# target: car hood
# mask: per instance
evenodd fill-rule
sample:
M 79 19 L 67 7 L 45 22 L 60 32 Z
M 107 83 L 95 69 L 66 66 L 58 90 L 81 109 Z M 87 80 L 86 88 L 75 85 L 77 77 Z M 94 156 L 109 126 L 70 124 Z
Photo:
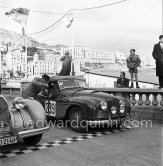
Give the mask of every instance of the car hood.
M 97 91 L 99 90 L 85 89 L 79 89 L 75 90 L 70 90 L 66 92 L 70 94 L 69 95 L 73 97 L 84 96 L 93 98 L 97 98 L 105 100 L 109 100 L 117 98 L 118 100 L 118 97 L 111 95 L 103 92 Z

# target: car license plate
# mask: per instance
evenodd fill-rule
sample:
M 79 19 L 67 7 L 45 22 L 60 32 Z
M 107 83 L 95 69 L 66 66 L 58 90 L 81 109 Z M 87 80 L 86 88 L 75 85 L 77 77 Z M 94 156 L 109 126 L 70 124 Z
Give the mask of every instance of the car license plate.
M 53 101 L 49 100 L 51 101 L 45 101 L 45 107 L 46 115 L 55 117 L 56 115 L 56 101 Z
M 10 137 L 8 137 L 0 138 L 0 146 L 11 144 L 17 143 L 17 138 L 14 136 Z

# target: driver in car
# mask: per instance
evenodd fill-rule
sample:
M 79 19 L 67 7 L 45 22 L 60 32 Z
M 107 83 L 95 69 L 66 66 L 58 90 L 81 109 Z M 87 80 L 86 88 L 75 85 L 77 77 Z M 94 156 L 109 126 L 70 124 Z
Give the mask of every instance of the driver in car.
M 22 97 L 25 99 L 31 97 L 37 100 L 37 96 L 41 91 L 45 91 L 45 90 L 47 87 L 47 85 L 50 79 L 50 78 L 51 77 L 46 74 L 45 74 L 41 76 L 43 77 L 41 78 L 37 78 L 37 77 L 33 79 L 33 80 L 26 88 L 23 92 Z

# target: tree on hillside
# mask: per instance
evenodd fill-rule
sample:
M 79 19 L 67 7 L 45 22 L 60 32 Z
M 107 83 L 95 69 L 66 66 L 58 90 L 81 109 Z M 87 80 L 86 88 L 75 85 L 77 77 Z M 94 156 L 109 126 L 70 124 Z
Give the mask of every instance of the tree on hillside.
M 27 56 L 33 56 L 38 50 L 38 48 L 34 47 L 28 47 L 27 50 Z

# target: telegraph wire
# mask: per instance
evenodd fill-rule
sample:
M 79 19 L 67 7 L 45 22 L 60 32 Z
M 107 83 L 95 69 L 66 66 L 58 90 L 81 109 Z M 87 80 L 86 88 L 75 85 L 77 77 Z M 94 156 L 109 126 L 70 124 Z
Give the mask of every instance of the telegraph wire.
M 129 0 L 120 0 L 122 1 L 118 1 L 116 2 L 103 5 L 91 7 L 85 8 L 77 8 L 71 9 L 67 12 L 64 14 L 63 15 L 63 16 L 54 23 L 46 28 L 40 31 L 29 34 L 27 35 L 36 35 L 48 30 L 49 29 L 53 27 L 58 23 L 66 16 L 71 12 L 74 11 L 80 11 L 89 10 L 102 8 L 118 4 L 128 1 Z M 46 14 L 44 13 L 53 14 L 63 14 L 61 13 L 57 13 L 42 11 L 29 10 L 29 11 L 34 12 L 38 12 L 42 13 Z M 11 9 L 11 7 L 4 6 L 0 5 L 0 8 L 7 8 Z
M 59 19 L 54 23 L 46 28 L 40 31 L 34 33 L 28 34 L 31 35 L 35 35 L 43 32 L 51 28 L 61 21 L 62 19 L 72 11 L 72 9 L 70 10 L 66 13 Z
M 65 13 L 57 13 L 45 11 L 42 11 L 30 10 L 32 12 L 39 13 L 48 14 L 59 15 L 63 15 Z
M 39 13 L 48 14 L 59 15 L 63 15 L 65 13 L 57 13 L 45 11 L 41 11 L 33 10 L 28 10 L 31 12 Z M 4 6 L 0 5 L 0 8 L 9 9 L 13 9 L 13 8 L 6 6 Z
M 91 7 L 83 8 L 75 8 L 70 10 L 78 11 L 77 10 L 81 11 L 84 10 L 88 10 L 97 9 L 110 6 L 122 3 L 123 2 L 128 1 L 130 0 L 123 0 L 116 2 L 103 5 Z M 41 11 L 33 10 L 29 10 L 29 11 L 38 13 L 49 14 L 64 15 L 64 13 L 61 13 L 57 12 L 57 13 L 46 11 Z M 13 9 L 11 7 L 5 6 L 0 5 L 0 8 L 4 8 Z
M 119 1 L 112 3 L 99 6 L 90 7 L 86 8 L 81 8 L 71 9 L 74 10 L 88 10 L 97 9 L 110 6 L 122 3 L 123 2 L 128 1 L 130 0 L 123 0 Z
M 35 35 L 43 32 L 49 29 L 54 26 L 59 22 L 67 15 L 71 12 L 74 11 L 89 10 L 101 8 L 114 5 L 122 3 L 126 1 L 129 1 L 127 0 L 123 0 L 116 2 L 104 5 L 93 7 L 87 8 L 83 8 L 79 9 L 81 8 L 76 9 L 78 8 L 71 9 L 66 13 L 58 20 L 54 23 L 46 28 L 40 31 L 34 33 L 28 34 L 31 35 Z

